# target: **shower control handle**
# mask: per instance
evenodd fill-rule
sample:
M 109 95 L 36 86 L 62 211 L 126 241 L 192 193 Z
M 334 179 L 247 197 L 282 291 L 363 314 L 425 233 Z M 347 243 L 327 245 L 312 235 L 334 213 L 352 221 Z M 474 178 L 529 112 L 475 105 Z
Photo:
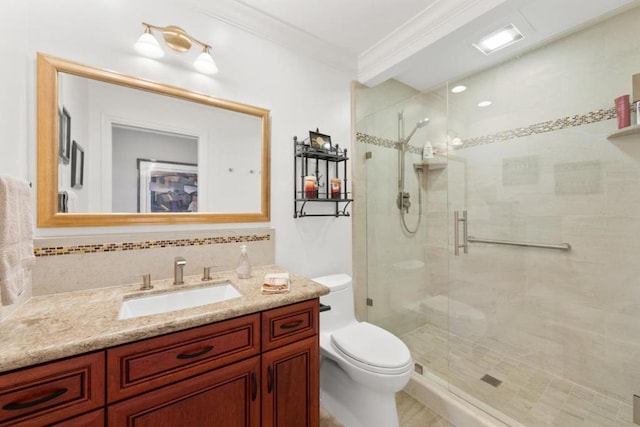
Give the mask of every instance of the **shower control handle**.
M 400 191 L 397 196 L 397 198 L 396 202 L 397 206 L 401 211 L 405 211 L 408 215 L 409 209 L 411 205 L 410 198 L 410 193 L 402 191 Z
M 455 256 L 459 256 L 460 252 L 460 248 L 463 248 L 464 253 L 467 254 L 468 252 L 468 230 L 467 211 L 465 210 L 462 211 L 462 215 L 460 215 L 460 211 L 455 210 L 454 213 L 454 252 Z M 459 228 L 461 222 L 463 226 L 462 235 L 463 242 L 460 245 L 460 233 Z

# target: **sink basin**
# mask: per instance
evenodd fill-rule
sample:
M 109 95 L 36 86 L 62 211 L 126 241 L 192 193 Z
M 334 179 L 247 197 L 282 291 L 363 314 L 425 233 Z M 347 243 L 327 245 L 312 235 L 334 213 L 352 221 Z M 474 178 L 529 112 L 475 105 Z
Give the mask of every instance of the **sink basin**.
M 199 287 L 181 290 L 172 290 L 162 293 L 134 298 L 126 299 L 122 302 L 119 314 L 118 319 L 127 319 L 185 309 L 225 301 L 242 296 L 237 289 L 229 283 L 224 283 L 203 287 Z

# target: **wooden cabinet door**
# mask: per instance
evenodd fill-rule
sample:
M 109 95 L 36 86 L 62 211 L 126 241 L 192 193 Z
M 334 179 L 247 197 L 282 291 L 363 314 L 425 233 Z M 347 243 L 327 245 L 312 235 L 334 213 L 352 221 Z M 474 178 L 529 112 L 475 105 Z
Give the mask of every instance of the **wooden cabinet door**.
M 260 370 L 260 357 L 256 356 L 249 359 L 190 378 L 156 390 L 110 405 L 108 409 L 108 427 L 169 427 L 182 426 L 197 427 L 202 426 L 231 427 L 260 427 L 260 397 L 258 381 Z
M 105 412 L 104 408 L 99 410 L 95 411 L 66 420 L 59 423 L 54 424 L 50 427 L 102 427 L 106 424 L 104 423 L 105 417 Z
M 318 335 L 263 353 L 262 358 L 262 427 L 319 427 L 319 350 Z

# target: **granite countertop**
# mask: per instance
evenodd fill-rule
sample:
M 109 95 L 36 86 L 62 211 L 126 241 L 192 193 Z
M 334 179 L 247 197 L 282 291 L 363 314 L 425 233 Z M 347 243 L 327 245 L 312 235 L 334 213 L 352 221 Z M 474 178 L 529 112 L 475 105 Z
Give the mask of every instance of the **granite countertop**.
M 251 279 L 238 279 L 233 271 L 213 272 L 211 281 L 202 282 L 200 276 L 185 277 L 185 285 L 174 286 L 172 279 L 153 281 L 154 290 L 140 291 L 141 283 L 34 297 L 0 323 L 0 372 L 6 371 L 156 336 L 315 298 L 329 293 L 329 289 L 303 276 L 291 274 L 291 292 L 284 294 L 263 295 L 260 288 L 266 273 L 285 272 L 281 267 L 270 266 L 253 267 Z M 171 290 L 179 290 L 215 282 L 231 282 L 243 296 L 221 302 L 188 309 L 122 320 L 117 319 L 122 299 Z

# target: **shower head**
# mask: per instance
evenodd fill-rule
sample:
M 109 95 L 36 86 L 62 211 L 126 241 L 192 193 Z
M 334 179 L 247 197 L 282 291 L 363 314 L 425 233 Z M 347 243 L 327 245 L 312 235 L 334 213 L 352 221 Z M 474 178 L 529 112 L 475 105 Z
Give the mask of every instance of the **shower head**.
M 417 122 L 416 125 L 409 135 L 409 136 L 405 138 L 402 142 L 402 144 L 407 144 L 414 134 L 418 129 L 426 126 L 429 122 L 429 118 L 425 117 Z
M 425 126 L 429 123 L 429 118 L 426 117 L 417 122 L 416 126 L 417 128 L 421 128 Z

